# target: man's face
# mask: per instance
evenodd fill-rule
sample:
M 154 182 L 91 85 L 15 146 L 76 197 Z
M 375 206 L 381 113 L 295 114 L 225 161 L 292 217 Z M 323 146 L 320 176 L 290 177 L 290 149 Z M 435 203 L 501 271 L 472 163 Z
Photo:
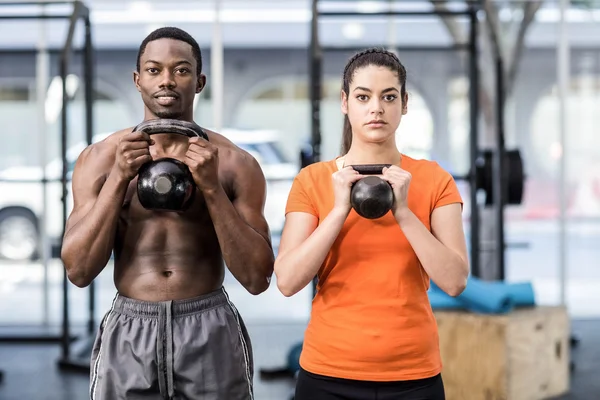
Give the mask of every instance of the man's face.
M 134 72 L 134 82 L 140 93 L 146 108 L 153 116 L 160 118 L 178 119 L 182 118 L 191 120 L 193 116 L 193 104 L 195 95 L 201 91 L 205 83 L 205 75 L 196 75 L 197 65 L 196 60 L 193 55 L 192 48 L 188 43 L 182 41 L 164 38 L 149 42 L 140 58 L 140 72 Z

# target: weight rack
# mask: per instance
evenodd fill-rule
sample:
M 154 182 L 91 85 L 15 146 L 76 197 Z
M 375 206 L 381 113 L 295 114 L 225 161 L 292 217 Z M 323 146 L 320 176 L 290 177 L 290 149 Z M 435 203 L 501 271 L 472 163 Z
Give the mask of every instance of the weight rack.
M 68 216 L 67 198 L 68 192 L 67 149 L 68 127 L 68 104 L 69 98 L 66 88 L 66 79 L 72 54 L 81 52 L 83 57 L 83 70 L 85 117 L 85 130 L 87 143 L 91 145 L 93 133 L 93 85 L 94 81 L 93 58 L 93 48 L 91 30 L 90 9 L 80 0 L 70 1 L 64 1 L 45 1 L 0 2 L 0 7 L 41 7 L 57 5 L 63 5 L 72 6 L 72 11 L 68 13 L 50 13 L 40 12 L 0 15 L 0 20 L 52 20 L 65 19 L 69 20 L 68 33 L 59 55 L 59 68 L 62 81 L 61 141 L 62 177 L 61 176 L 62 189 L 61 193 L 63 221 L 63 230 Z M 93 281 L 89 288 L 89 316 L 87 327 L 88 339 L 84 339 L 84 345 L 80 353 L 75 358 L 71 351 L 72 342 L 77 338 L 70 334 L 68 294 L 69 280 L 63 267 L 63 281 L 62 324 L 60 336 L 52 335 L 15 336 L 0 337 L 0 341 L 9 342 L 50 342 L 61 341 L 61 356 L 58 362 L 59 368 L 84 370 L 89 369 L 90 338 L 94 338 L 95 330 L 95 287 Z M 72 49 L 76 26 L 81 20 L 84 25 L 84 44 L 81 50 Z M 46 185 L 46 179 L 39 182 Z
M 478 21 L 477 14 L 480 9 L 478 2 L 467 1 L 463 10 L 388 11 L 364 13 L 353 11 L 340 12 L 319 10 L 319 0 L 312 0 L 312 14 L 310 34 L 309 61 L 309 88 L 311 120 L 311 157 L 302 157 L 302 168 L 310 163 L 320 161 L 321 132 L 320 127 L 320 101 L 322 82 L 322 72 L 323 54 L 327 51 L 359 51 L 359 47 L 325 47 L 320 45 L 319 38 L 319 22 L 321 18 L 358 17 L 366 18 L 387 16 L 402 17 L 427 16 L 468 16 L 470 29 L 468 42 L 444 47 L 420 46 L 395 46 L 394 50 L 419 51 L 467 51 L 469 56 L 468 60 L 470 120 L 470 143 L 469 147 L 470 163 L 470 169 L 468 175 L 458 178 L 469 182 L 470 189 L 471 214 L 470 219 L 470 260 L 472 274 L 477 277 L 481 276 L 480 257 L 481 250 L 480 237 L 480 215 L 477 198 L 477 164 L 480 157 L 478 124 L 479 118 L 479 105 L 478 90 L 479 86 L 478 55 L 477 39 L 478 35 L 477 25 Z M 498 238 L 500 252 L 498 251 L 500 274 L 504 278 L 504 241 L 503 222 L 498 225 L 500 232 Z M 496 151 L 494 159 L 500 160 L 494 164 L 494 182 L 501 186 L 502 168 L 502 158 Z M 503 220 L 504 204 L 501 189 L 493 192 L 498 195 L 500 200 L 497 204 L 498 214 Z M 502 145 L 500 149 L 504 148 L 503 135 L 500 141 Z M 316 281 L 313 281 L 313 293 L 316 288 Z M 500 112 L 499 120 L 503 120 L 503 112 Z M 503 102 L 497 109 L 503 110 Z M 500 55 L 496 55 L 498 60 L 501 60 Z

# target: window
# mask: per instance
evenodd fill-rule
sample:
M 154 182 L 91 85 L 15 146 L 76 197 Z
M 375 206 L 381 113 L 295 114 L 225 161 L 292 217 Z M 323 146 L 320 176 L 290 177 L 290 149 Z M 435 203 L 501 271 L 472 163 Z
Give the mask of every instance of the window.
M 448 159 L 451 166 L 452 170 L 460 174 L 466 174 L 470 168 L 469 136 L 470 130 L 469 78 L 465 77 L 460 77 L 451 80 L 448 85 L 447 93 L 448 99 L 448 107 L 447 112 L 448 124 L 449 144 Z
M 194 119 L 199 122 L 200 126 L 207 127 L 212 126 L 213 122 L 213 115 L 212 92 L 211 87 L 209 82 L 203 89 L 199 94 L 197 94 L 194 100 Z
M 567 178 L 570 196 L 569 214 L 579 216 L 600 216 L 600 157 L 598 151 L 600 147 L 600 84 L 599 75 L 581 74 L 572 78 L 569 96 L 566 100 L 567 114 L 566 145 L 567 159 Z M 531 178 L 540 181 L 556 182 L 559 171 L 559 162 L 562 151 L 559 135 L 559 101 L 556 84 L 540 98 L 534 110 L 531 120 L 531 144 L 530 149 L 531 159 L 530 163 L 534 164 L 534 174 Z M 542 205 L 551 197 L 554 209 L 558 209 L 558 198 L 555 189 L 550 193 L 532 192 L 531 201 Z
M 67 172 L 69 173 L 72 173 L 75 167 L 77 159 L 76 159 L 69 160 Z
M 403 118 L 396 134 L 396 142 L 400 151 L 411 157 L 419 159 L 430 159 L 433 142 L 434 129 L 432 116 L 424 100 L 418 92 L 409 89 L 408 112 Z
M 245 143 L 239 144 L 239 147 L 247 151 L 260 161 L 261 164 L 267 165 L 271 165 L 280 164 L 286 161 L 281 151 L 277 148 L 277 144 L 272 142 L 262 142 L 260 143 Z
M 30 92 L 28 88 L 18 87 L 4 87 L 0 89 L 0 101 L 30 101 Z
M 35 101 L 35 93 L 31 94 L 28 86 L 5 85 L 0 87 L 0 121 L 2 121 L 2 130 L 0 137 L 2 141 L 2 145 L 0 149 L 0 169 L 24 165 L 34 165 L 39 157 L 37 148 L 31 145 L 37 137 L 36 137 L 38 114 Z M 23 140 L 28 137 L 31 140 Z

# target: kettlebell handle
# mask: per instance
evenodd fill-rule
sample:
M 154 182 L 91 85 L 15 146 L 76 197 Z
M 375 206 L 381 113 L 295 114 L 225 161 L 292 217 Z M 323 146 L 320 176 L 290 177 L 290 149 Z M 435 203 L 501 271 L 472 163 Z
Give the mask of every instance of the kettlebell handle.
M 140 131 L 147 133 L 148 135 L 166 133 L 179 134 L 188 137 L 200 137 L 208 141 L 208 137 L 206 133 L 200 126 L 193 122 L 171 119 L 150 119 L 143 122 L 134 127 L 133 132 Z
M 353 169 L 358 172 L 362 175 L 379 175 L 383 173 L 383 169 L 392 165 L 390 164 L 365 164 L 361 165 L 352 165 Z

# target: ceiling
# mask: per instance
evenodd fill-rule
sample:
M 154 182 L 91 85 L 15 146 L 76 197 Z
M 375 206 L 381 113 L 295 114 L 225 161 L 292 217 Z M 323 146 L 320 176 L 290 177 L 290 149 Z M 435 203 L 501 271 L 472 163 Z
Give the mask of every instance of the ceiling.
M 94 43 L 97 49 L 135 49 L 151 30 L 164 25 L 178 26 L 192 34 L 203 48 L 210 47 L 218 14 L 221 24 L 224 47 L 289 47 L 293 48 L 306 47 L 309 43 L 311 0 L 220 0 L 218 13 L 214 0 L 179 0 L 175 2 L 160 0 L 137 1 L 127 0 L 88 0 L 84 3 L 90 8 Z M 319 28 L 320 41 L 325 45 L 334 46 L 390 45 L 407 46 L 445 46 L 451 44 L 452 40 L 440 18 L 434 15 L 424 16 L 380 17 L 367 14 L 376 11 L 389 11 L 432 10 L 431 0 L 403 1 L 367 1 L 321 0 L 320 11 L 351 11 L 368 13 L 364 16 L 321 17 Z M 59 49 L 67 36 L 68 20 L 26 20 L 2 19 L 0 25 L 0 49 L 30 49 L 40 45 Z M 573 46 L 600 47 L 600 11 L 573 9 L 568 12 L 570 42 Z M 537 13 L 536 21 L 527 35 L 527 46 L 555 47 L 557 42 L 559 14 L 556 2 L 550 2 Z M 34 5 L 9 6 L 0 1 L 0 16 L 37 15 L 43 12 L 54 15 L 69 15 L 73 5 L 47 5 L 44 9 Z M 509 1 L 498 1 L 505 7 L 500 17 L 506 21 L 520 17 Z M 451 0 L 448 7 L 455 9 L 464 8 L 465 1 Z M 76 45 L 81 43 L 82 29 L 78 25 Z M 461 17 L 456 20 L 467 29 L 467 20 Z

